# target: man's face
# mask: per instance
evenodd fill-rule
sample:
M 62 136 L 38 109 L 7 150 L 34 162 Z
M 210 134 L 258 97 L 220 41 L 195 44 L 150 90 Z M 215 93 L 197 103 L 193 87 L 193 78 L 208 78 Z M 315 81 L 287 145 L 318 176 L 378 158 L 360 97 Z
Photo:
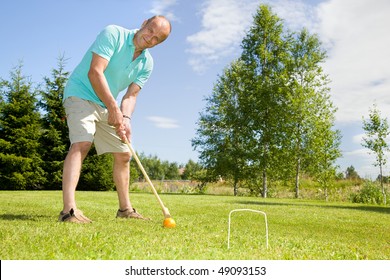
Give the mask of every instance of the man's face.
M 148 22 L 145 21 L 140 30 L 135 34 L 134 39 L 134 43 L 137 49 L 143 50 L 144 49 L 153 47 L 165 40 L 169 34 L 169 26 L 165 20 L 159 19 L 158 18 Z

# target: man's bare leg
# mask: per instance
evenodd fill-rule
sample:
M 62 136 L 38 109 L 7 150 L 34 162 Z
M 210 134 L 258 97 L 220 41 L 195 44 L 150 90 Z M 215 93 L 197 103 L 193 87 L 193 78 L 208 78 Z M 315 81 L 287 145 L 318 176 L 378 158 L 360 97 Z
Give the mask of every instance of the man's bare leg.
M 130 174 L 129 170 L 130 166 L 130 157 L 131 159 L 130 153 L 113 153 L 114 158 L 113 177 L 117 192 L 118 196 L 119 204 L 119 209 L 124 210 L 128 209 L 132 210 L 133 208 L 130 201 L 129 194 L 129 190 Z
M 62 187 L 63 193 L 63 212 L 68 213 L 72 209 L 77 209 L 76 204 L 75 197 L 75 193 L 77 185 L 79 180 L 81 169 L 82 163 L 85 158 L 86 157 L 91 146 L 91 142 L 81 142 L 72 144 L 66 157 L 64 162 Z

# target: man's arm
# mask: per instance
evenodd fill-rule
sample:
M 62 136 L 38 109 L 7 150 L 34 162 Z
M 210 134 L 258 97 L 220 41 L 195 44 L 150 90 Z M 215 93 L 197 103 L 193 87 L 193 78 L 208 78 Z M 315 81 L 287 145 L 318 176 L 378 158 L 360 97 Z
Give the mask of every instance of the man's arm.
M 135 108 L 137 97 L 141 89 L 137 84 L 133 83 L 128 87 L 128 89 L 122 100 L 121 105 L 121 110 L 123 113 L 123 115 L 125 115 L 131 118 L 132 115 L 135 109 Z M 125 125 L 126 135 L 127 139 L 131 140 L 131 123 L 129 119 L 125 118 L 123 120 Z
M 104 75 L 104 72 L 108 65 L 108 61 L 104 58 L 94 53 L 93 54 L 90 69 L 88 73 L 88 77 L 95 92 L 102 102 L 104 103 L 108 110 L 108 124 L 115 126 L 117 130 L 124 130 L 123 123 L 123 115 L 117 104 L 115 99 L 110 91 L 107 81 Z

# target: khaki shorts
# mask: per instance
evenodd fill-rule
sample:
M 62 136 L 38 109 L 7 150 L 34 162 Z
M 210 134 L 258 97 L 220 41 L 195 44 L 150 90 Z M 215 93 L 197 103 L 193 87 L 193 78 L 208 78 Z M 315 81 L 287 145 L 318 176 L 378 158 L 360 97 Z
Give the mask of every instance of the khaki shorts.
M 96 150 L 98 155 L 106 153 L 114 153 L 129 152 L 128 146 L 124 143 L 122 141 L 116 133 L 115 129 L 116 128 L 108 124 L 108 110 L 90 101 L 84 100 L 73 96 L 67 98 L 64 102 L 64 106 L 67 118 L 67 122 L 69 129 L 69 136 L 71 144 L 81 142 L 94 142 Z

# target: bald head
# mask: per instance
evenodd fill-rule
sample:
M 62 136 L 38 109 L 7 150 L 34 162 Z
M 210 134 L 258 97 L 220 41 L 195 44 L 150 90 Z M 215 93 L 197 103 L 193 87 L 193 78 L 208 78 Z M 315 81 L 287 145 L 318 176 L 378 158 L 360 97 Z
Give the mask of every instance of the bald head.
M 137 51 L 141 51 L 148 48 L 151 48 L 161 43 L 166 40 L 169 35 L 171 31 L 171 25 L 169 21 L 163 16 L 156 16 L 144 21 L 142 25 L 140 30 L 135 34 L 133 41 Z
M 171 24 L 167 18 L 161 15 L 157 15 L 150 18 L 143 23 L 142 28 L 144 27 L 148 28 L 149 27 L 156 29 L 160 36 L 160 40 L 159 43 L 160 43 L 167 39 L 169 35 L 171 32 L 172 28 Z
M 172 29 L 172 27 L 170 22 L 165 16 L 159 15 L 157 15 L 150 18 L 146 21 L 146 24 L 150 23 L 154 21 L 158 22 L 161 26 L 161 28 L 169 28 L 167 29 L 168 33 L 168 36 L 171 33 Z

